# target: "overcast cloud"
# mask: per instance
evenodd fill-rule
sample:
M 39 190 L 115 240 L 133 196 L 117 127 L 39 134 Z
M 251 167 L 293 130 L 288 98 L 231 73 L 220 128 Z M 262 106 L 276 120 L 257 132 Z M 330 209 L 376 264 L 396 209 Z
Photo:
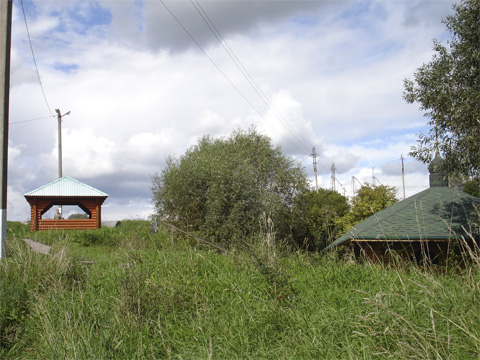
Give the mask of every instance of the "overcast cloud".
M 419 131 L 427 131 L 425 118 L 416 105 L 406 104 L 402 98 L 403 79 L 412 78 L 415 69 L 432 58 L 432 39 L 447 40 L 449 36 L 440 20 L 451 14 L 453 1 L 308 1 L 243 0 L 201 1 L 120 0 L 114 1 L 22 1 L 45 98 L 39 83 L 29 43 L 20 0 L 14 0 L 10 107 L 8 220 L 28 220 L 30 208 L 22 195 L 58 177 L 57 124 L 54 108 L 72 112 L 62 122 L 63 173 L 110 194 L 103 208 L 103 220 L 146 218 L 152 213 L 150 175 L 163 169 L 167 155 L 180 156 L 203 135 L 228 136 L 234 130 L 254 126 L 304 166 L 313 185 L 312 146 L 318 154 L 318 180 L 321 187 L 331 188 L 331 167 L 335 164 L 338 190 L 350 196 L 359 183 L 376 181 L 399 188 L 398 197 L 403 198 L 400 155 L 405 157 L 406 193 L 408 197 L 429 186 L 426 166 L 406 157 Z

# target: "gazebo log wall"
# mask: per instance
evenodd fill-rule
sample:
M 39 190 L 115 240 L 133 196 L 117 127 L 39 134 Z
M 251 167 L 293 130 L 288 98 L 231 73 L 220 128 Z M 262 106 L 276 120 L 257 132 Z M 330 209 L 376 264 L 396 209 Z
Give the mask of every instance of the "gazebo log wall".
M 30 227 L 31 231 L 41 231 L 57 229 L 96 229 L 101 227 L 101 206 L 106 198 L 107 197 L 26 197 L 31 207 L 31 223 Z M 43 215 L 54 206 L 67 206 L 69 205 L 79 206 L 89 217 L 89 219 L 42 219 Z
M 53 219 L 55 220 L 49 219 L 45 219 L 38 222 L 38 228 L 35 230 L 42 231 L 52 230 L 59 229 L 65 229 L 63 230 L 75 229 L 79 230 L 84 229 L 96 229 L 98 228 L 94 219 Z M 32 226 L 30 231 L 36 231 L 32 230 Z

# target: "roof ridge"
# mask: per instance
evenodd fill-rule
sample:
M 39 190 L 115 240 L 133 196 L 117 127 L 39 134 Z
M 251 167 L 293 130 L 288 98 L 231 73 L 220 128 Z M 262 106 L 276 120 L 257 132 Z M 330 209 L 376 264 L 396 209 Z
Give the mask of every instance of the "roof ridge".
M 27 193 L 23 196 L 85 196 L 89 197 L 102 196 L 108 197 L 108 194 L 105 193 L 72 177 L 68 176 L 62 176 L 64 177 L 58 178 L 53 181 Z

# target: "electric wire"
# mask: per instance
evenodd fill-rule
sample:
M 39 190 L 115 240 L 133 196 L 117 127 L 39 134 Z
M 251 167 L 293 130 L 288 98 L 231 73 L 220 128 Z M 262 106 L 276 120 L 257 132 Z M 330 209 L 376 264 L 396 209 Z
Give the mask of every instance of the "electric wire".
M 18 124 L 22 123 L 31 122 L 35 121 L 42 120 L 50 118 L 54 118 L 56 116 L 52 115 L 50 116 L 48 116 L 37 118 L 26 120 L 11 122 L 8 124 Z
M 300 143 L 305 144 L 305 139 L 302 139 L 283 116 L 277 110 L 270 101 L 268 97 L 254 79 L 222 35 L 198 0 L 190 0 L 191 3 L 212 33 L 236 66 L 263 102 L 272 112 L 275 116 L 291 133 Z M 296 146 L 298 150 L 304 151 L 301 149 Z M 309 152 L 310 148 L 306 147 Z
M 273 106 L 267 97 L 227 43 L 204 9 L 197 0 L 190 0 L 192 4 L 203 20 L 242 74 L 260 98 L 274 114 L 290 132 L 294 136 L 303 144 L 304 140 L 300 138 Z M 256 113 L 269 123 L 265 117 L 222 70 L 203 48 L 200 44 L 164 2 L 163 0 L 159 0 L 165 8 L 189 37 L 203 53 L 221 74 Z M 26 30 L 38 80 L 46 106 L 52 117 L 54 116 L 50 108 L 38 68 L 31 38 L 28 26 L 23 0 L 21 0 L 21 4 Z M 10 124 L 16 124 L 40 120 L 51 117 L 45 117 L 13 122 Z M 299 150 L 303 152 L 296 143 L 291 142 L 288 138 L 284 137 L 289 143 Z M 276 127 L 271 124 L 273 129 L 283 136 Z
M 221 69 L 216 62 L 212 59 L 195 38 L 188 30 L 178 18 L 165 3 L 163 0 L 159 0 L 168 12 L 178 24 L 196 45 L 220 73 L 230 84 L 255 112 L 268 123 L 272 126 L 272 127 L 278 134 L 284 138 L 292 145 L 299 150 L 303 152 L 303 150 L 298 148 L 297 144 L 293 143 L 287 138 L 283 136 L 275 126 L 268 121 L 265 117 L 254 105 L 240 90 L 233 82 Z
M 35 67 L 37 76 L 44 100 L 49 112 L 52 116 L 53 117 L 54 115 L 51 110 L 49 104 L 47 100 L 46 94 L 41 80 L 38 68 L 34 51 L 33 46 L 30 35 L 26 16 L 23 0 L 21 0 L 21 5 L 24 18 L 25 25 L 28 38 L 32 55 L 33 60 Z
M 203 48 L 188 30 L 180 21 L 175 15 L 166 5 L 163 0 L 159 0 L 166 9 L 175 20 L 181 27 L 185 32 L 209 60 L 221 74 L 234 88 L 253 109 L 261 116 L 262 115 L 253 105 L 241 92 L 238 88 L 228 77 L 215 62 L 207 53 Z

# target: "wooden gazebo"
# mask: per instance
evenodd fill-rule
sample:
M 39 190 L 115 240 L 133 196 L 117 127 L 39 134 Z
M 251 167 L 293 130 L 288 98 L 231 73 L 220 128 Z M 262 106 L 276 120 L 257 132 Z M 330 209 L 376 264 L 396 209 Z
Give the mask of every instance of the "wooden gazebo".
M 71 177 L 65 176 L 50 183 L 32 191 L 24 195 L 31 208 L 31 223 L 30 227 L 31 231 L 38 231 L 60 229 L 96 229 L 101 227 L 101 207 L 108 195 Z M 88 219 L 42 219 L 43 215 L 54 206 L 71 206 L 71 205 L 80 207 L 87 215 Z

